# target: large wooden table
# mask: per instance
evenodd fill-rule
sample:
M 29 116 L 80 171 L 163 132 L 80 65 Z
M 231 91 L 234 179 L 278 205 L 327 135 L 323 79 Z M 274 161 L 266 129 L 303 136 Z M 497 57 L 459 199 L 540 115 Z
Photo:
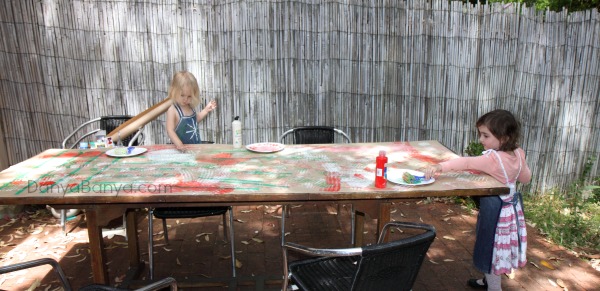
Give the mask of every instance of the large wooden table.
M 109 283 L 101 229 L 111 220 L 127 213 L 127 228 L 131 267 L 137 269 L 140 265 L 139 250 L 134 211 L 127 210 L 159 206 L 191 206 L 277 204 L 323 201 L 351 202 L 378 218 L 380 226 L 390 218 L 390 205 L 393 200 L 422 197 L 495 195 L 505 193 L 508 188 L 489 176 L 469 172 L 447 173 L 437 177 L 433 184 L 418 186 L 407 186 L 389 183 L 386 189 L 374 188 L 375 159 L 380 150 L 385 150 L 389 159 L 388 169 L 402 168 L 417 169 L 458 156 L 435 140 L 410 142 L 309 145 L 287 145 L 284 150 L 273 153 L 257 153 L 223 144 L 190 145 L 186 153 L 179 152 L 171 145 L 159 145 L 147 146 L 148 151 L 137 156 L 118 158 L 107 156 L 104 150 L 75 150 L 51 149 L 0 172 L 0 204 L 48 204 L 56 207 L 85 209 L 92 263 L 93 279 L 96 283 Z

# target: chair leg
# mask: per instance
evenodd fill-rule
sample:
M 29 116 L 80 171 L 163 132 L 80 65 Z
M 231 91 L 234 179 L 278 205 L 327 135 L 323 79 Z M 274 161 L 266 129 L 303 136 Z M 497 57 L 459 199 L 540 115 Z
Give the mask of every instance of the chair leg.
M 126 232 L 127 228 L 127 217 L 126 213 L 124 213 L 122 218 L 123 220 L 123 224 L 122 222 L 123 227 L 125 240 L 128 241 L 127 230 Z
M 67 216 L 66 209 L 61 209 L 60 212 L 60 223 L 62 227 L 63 233 L 64 234 L 66 235 L 66 224 Z
M 351 204 L 351 210 L 350 208 L 351 214 L 351 245 L 353 246 L 355 245 L 355 241 L 356 223 L 355 218 L 356 214 L 355 213 L 354 204 Z
M 166 245 L 167 244 L 169 244 L 168 232 L 167 227 L 166 219 L 164 218 L 162 219 L 163 231 Z
M 281 245 L 282 247 L 285 243 L 285 219 L 286 215 L 285 214 L 287 210 L 287 205 L 283 205 L 282 206 L 281 225 L 280 224 L 281 232 Z
M 222 217 L 223 221 L 223 237 L 226 242 L 227 240 L 228 235 L 227 232 L 227 213 L 224 213 Z M 230 208 L 229 212 L 231 212 L 233 210 Z
M 154 263 L 153 256 L 153 210 L 155 209 L 149 209 L 148 216 L 148 245 L 149 267 L 149 276 L 150 280 L 153 280 L 154 270 L 153 261 Z
M 234 223 L 233 214 L 233 207 L 229 206 L 229 231 L 230 239 L 229 237 L 230 243 L 231 252 L 232 264 L 232 276 L 236 278 L 236 268 L 235 249 L 234 228 L 233 221 Z

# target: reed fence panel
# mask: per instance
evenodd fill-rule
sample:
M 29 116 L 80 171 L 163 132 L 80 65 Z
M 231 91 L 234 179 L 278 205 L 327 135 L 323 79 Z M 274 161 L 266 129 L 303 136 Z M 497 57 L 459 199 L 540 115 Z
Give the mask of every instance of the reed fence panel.
M 177 70 L 190 70 L 199 81 L 203 103 L 216 98 L 219 108 L 200 123 L 203 139 L 231 144 L 231 122 L 235 116 L 241 116 L 244 144 L 275 140 L 288 128 L 304 125 L 331 125 L 346 131 L 354 142 L 379 142 L 436 139 L 459 154 L 477 137 L 474 124 L 478 116 L 492 109 L 503 108 L 513 111 L 522 121 L 524 138 L 522 144 L 535 177 L 528 190 L 543 191 L 552 187 L 566 187 L 580 174 L 586 161 L 600 153 L 600 18 L 597 10 L 577 12 L 539 12 L 532 8 L 513 4 L 470 5 L 458 1 L 432 0 L 397 1 L 393 0 L 362 1 L 308 0 L 158 0 L 138 1 L 116 0 L 9 0 L 0 2 L 0 106 L 2 131 L 9 163 L 14 164 L 51 147 L 59 147 L 63 138 L 78 125 L 89 119 L 110 114 L 137 114 L 166 98 L 170 79 Z M 164 115 L 145 126 L 146 142 L 151 143 L 168 143 Z M 599 167 L 596 161 L 591 173 L 597 176 Z

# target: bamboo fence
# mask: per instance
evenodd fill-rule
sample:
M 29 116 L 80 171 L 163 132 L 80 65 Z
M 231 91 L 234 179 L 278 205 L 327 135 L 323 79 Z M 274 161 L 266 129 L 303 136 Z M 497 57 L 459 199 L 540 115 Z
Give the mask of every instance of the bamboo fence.
M 234 116 L 241 116 L 244 144 L 276 140 L 288 128 L 304 125 L 330 125 L 346 131 L 354 142 L 385 142 L 435 139 L 460 154 L 477 137 L 474 123 L 479 115 L 496 108 L 508 109 L 521 119 L 523 127 L 523 147 L 534 176 L 529 191 L 543 191 L 553 187 L 566 187 L 581 174 L 585 161 L 600 154 L 600 16 L 596 10 L 571 13 L 539 12 L 532 8 L 513 4 L 473 5 L 450 1 L 344 0 L 204 0 L 192 1 L 158 0 L 138 1 L 116 0 L 8 0 L 0 2 L 0 115 L 0 124 L 9 164 L 15 164 L 48 148 L 59 147 L 63 138 L 81 123 L 101 115 L 120 114 L 135 115 L 166 98 L 170 79 L 177 70 L 190 70 L 199 81 L 203 103 L 216 98 L 219 108 L 200 123 L 203 139 L 223 143 L 232 143 L 231 124 Z M 168 143 L 163 115 L 143 128 L 147 143 Z M 597 176 L 599 167 L 595 161 L 591 173 Z

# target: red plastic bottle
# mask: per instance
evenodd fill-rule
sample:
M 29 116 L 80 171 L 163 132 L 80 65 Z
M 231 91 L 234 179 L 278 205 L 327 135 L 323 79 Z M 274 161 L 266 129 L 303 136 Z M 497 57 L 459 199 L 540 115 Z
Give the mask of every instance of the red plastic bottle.
M 387 183 L 386 175 L 386 171 L 388 159 L 386 156 L 386 152 L 385 151 L 381 151 L 380 150 L 379 155 L 376 159 L 376 170 L 375 183 L 375 187 L 380 188 L 385 188 Z

